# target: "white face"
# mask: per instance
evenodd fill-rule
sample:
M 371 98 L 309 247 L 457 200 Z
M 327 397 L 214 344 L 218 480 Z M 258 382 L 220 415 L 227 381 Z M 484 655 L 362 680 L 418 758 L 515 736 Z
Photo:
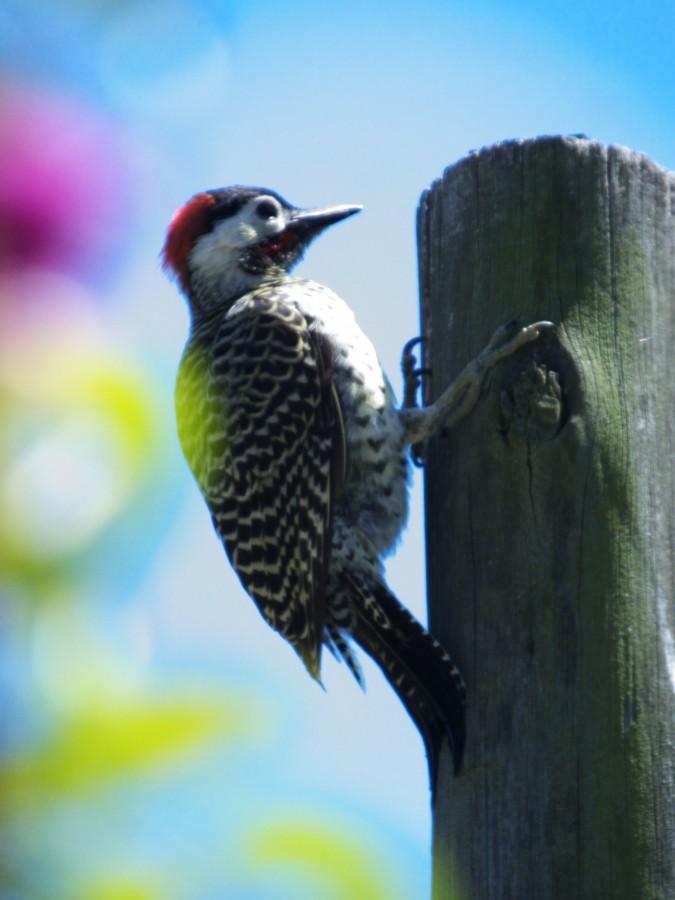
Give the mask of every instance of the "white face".
M 189 255 L 190 268 L 207 282 L 211 282 L 226 291 L 246 286 L 251 279 L 238 265 L 242 250 L 248 246 L 256 245 L 284 230 L 289 219 L 289 211 L 285 210 L 275 197 L 263 193 L 248 201 L 237 214 L 217 223 L 212 231 L 197 240 Z
M 242 249 L 247 246 L 256 244 L 283 230 L 288 220 L 287 213 L 275 198 L 269 195 L 262 194 L 248 201 L 237 214 L 218 223 L 210 234 L 206 235 L 198 242 L 194 249 L 203 244 L 209 243 L 210 249 L 224 252 Z

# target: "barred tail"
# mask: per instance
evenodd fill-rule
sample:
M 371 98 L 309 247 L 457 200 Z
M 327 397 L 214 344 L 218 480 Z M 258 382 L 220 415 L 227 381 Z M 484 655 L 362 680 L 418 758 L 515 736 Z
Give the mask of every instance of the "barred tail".
M 428 761 L 432 803 L 435 797 L 440 751 L 444 738 L 448 739 L 456 775 L 461 767 L 465 741 L 465 723 L 466 689 L 460 672 L 444 649 L 382 583 L 367 583 L 359 577 L 349 576 L 348 580 L 358 597 L 354 604 L 357 622 L 351 636 L 372 658 L 380 668 L 415 723 L 424 741 Z

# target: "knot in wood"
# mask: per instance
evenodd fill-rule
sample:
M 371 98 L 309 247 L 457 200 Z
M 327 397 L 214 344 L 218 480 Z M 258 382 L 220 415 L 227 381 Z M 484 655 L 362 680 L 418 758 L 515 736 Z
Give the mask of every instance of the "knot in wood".
M 503 433 L 505 437 L 530 442 L 541 442 L 553 439 L 562 427 L 565 416 L 563 393 L 559 373 L 544 364 L 532 361 L 518 376 L 509 387 L 501 392 L 501 404 L 503 420 Z

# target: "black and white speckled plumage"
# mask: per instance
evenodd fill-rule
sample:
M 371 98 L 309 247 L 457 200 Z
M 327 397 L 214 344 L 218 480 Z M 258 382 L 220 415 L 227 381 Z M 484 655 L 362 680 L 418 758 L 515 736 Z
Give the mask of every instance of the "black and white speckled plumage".
M 357 209 L 341 208 L 304 214 L 266 188 L 235 188 L 198 195 L 174 218 L 165 247 L 165 263 L 178 278 L 190 302 L 192 328 L 178 374 L 176 404 L 180 441 L 233 567 L 268 623 L 292 644 L 314 678 L 319 678 L 322 645 L 344 659 L 360 681 L 360 671 L 349 642 L 355 641 L 377 662 L 417 725 L 425 741 L 433 789 L 441 743 L 447 738 L 458 770 L 463 752 L 465 688 L 451 658 L 389 591 L 383 577 L 382 560 L 394 548 L 408 515 L 408 449 L 411 433 L 371 345 L 346 304 L 327 287 L 287 274 L 315 233 Z

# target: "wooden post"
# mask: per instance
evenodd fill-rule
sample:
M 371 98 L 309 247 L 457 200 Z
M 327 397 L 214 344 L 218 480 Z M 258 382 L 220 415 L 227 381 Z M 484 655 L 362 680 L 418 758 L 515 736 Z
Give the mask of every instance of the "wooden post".
M 559 325 L 559 338 L 546 337 L 503 363 L 489 376 L 477 408 L 449 436 L 434 438 L 427 449 L 426 490 L 430 626 L 464 671 L 469 691 L 465 769 L 455 780 L 449 755 L 443 759 L 434 819 L 434 899 L 593 900 L 655 900 L 675 897 L 675 374 L 675 178 L 642 155 L 577 137 L 503 143 L 473 154 L 451 168 L 422 197 L 418 218 L 423 332 L 429 336 L 426 363 L 432 370 L 426 399 L 433 400 L 503 321 L 551 319 Z

